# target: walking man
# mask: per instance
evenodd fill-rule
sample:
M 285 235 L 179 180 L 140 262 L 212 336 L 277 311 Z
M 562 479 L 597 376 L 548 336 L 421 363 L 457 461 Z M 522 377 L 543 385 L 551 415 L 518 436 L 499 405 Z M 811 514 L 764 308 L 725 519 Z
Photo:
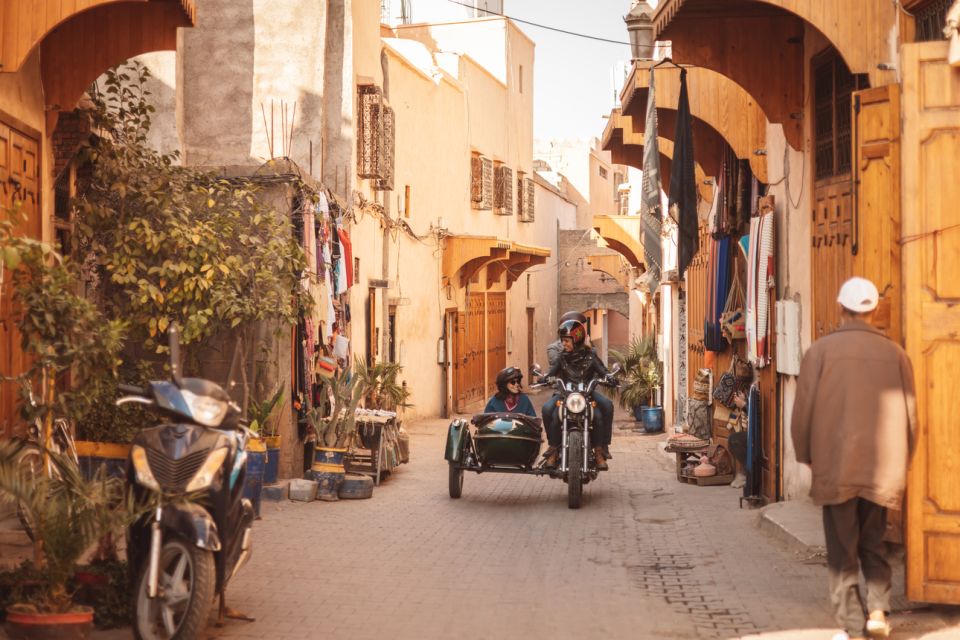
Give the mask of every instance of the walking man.
M 798 461 L 812 466 L 811 496 L 815 504 L 822 506 L 829 573 L 829 584 L 836 620 L 845 630 L 833 639 L 888 637 L 891 629 L 886 617 L 889 613 L 892 573 L 884 540 L 887 509 L 900 509 L 917 422 L 912 365 L 903 349 L 869 324 L 880 299 L 875 284 L 857 276 L 843 283 L 838 296 L 843 322 L 838 329 L 815 342 L 803 357 L 792 418 L 792 437 Z M 866 602 L 862 599 L 859 587 L 860 569 L 866 578 Z

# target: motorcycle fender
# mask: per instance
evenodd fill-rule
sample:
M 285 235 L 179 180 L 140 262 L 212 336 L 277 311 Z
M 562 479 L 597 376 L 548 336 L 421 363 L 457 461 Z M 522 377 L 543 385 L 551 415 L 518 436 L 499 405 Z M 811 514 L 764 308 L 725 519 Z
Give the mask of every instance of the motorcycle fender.
M 449 462 L 461 462 L 460 456 L 465 438 L 469 437 L 468 430 L 468 424 L 465 420 L 459 419 L 455 419 L 450 424 L 447 436 L 445 451 L 445 459 Z
M 217 526 L 209 512 L 199 505 L 190 503 L 164 507 L 161 518 L 161 525 L 164 530 L 171 531 L 194 543 L 197 547 L 215 552 L 220 551 L 221 547 Z

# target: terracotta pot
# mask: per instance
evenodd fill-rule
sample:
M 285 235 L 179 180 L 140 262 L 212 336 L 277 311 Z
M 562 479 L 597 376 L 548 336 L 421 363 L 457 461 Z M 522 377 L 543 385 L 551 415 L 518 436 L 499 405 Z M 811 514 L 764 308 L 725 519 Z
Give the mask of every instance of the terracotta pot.
M 73 612 L 58 614 L 35 613 L 28 611 L 29 607 L 15 604 L 7 608 L 6 613 L 5 631 L 11 640 L 85 640 L 91 636 L 93 629 L 93 622 L 94 610 L 90 607 L 77 606 Z

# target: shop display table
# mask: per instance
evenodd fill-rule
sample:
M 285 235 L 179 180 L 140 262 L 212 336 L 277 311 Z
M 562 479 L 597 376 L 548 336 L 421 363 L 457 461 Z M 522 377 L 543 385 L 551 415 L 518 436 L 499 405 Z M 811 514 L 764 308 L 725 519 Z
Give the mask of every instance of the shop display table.
M 702 455 L 706 454 L 710 445 L 709 441 L 685 434 L 682 436 L 669 439 L 664 451 L 676 454 L 676 468 L 677 480 L 684 483 L 695 484 L 699 486 L 724 485 L 732 483 L 734 475 L 718 475 L 703 477 L 695 476 L 690 472 Z
M 395 412 L 379 410 L 356 409 L 357 430 L 347 460 L 347 472 L 370 475 L 377 487 L 383 477 L 388 474 L 401 463 L 406 461 L 401 450 L 399 427 Z

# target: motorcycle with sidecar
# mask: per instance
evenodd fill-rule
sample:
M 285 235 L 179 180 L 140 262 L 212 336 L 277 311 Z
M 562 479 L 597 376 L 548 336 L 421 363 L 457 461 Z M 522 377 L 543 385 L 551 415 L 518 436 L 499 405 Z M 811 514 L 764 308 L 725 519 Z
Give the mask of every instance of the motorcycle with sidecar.
M 485 413 L 474 415 L 469 421 L 459 418 L 452 421 L 448 430 L 445 453 L 449 466 L 449 494 L 451 498 L 461 498 L 465 472 L 526 474 L 561 479 L 568 485 L 568 508 L 577 509 L 581 506 L 583 486 L 599 476 L 592 452 L 596 403 L 592 395 L 599 385 L 616 386 L 615 374 L 620 370 L 615 364 L 609 375 L 582 383 L 565 382 L 555 378 L 544 378 L 536 368 L 533 373 L 543 380 L 539 383 L 532 385 L 531 389 L 553 386 L 556 392 L 558 414 L 562 428 L 562 436 L 559 461 L 556 467 L 547 467 L 545 457 L 537 461 L 543 441 L 543 427 L 540 419 L 517 413 Z

